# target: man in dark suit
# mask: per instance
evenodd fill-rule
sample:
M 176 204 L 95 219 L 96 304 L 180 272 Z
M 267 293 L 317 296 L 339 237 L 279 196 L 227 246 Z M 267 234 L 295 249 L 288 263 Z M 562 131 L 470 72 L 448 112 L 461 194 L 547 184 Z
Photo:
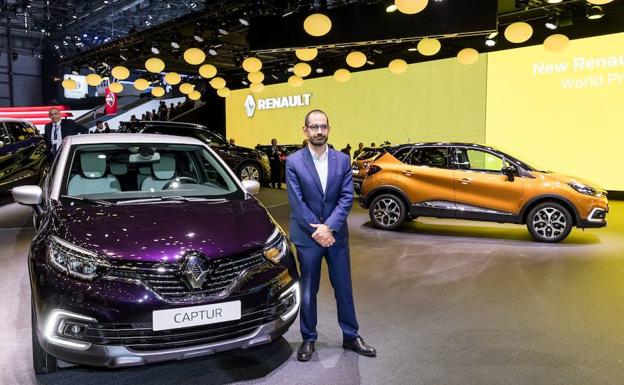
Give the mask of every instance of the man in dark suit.
M 56 155 L 64 138 L 68 136 L 82 134 L 88 134 L 89 132 L 87 128 L 69 119 L 61 119 L 60 109 L 56 108 L 51 108 L 49 111 L 49 115 L 51 122 L 45 125 L 44 139 L 50 152 L 51 158 Z
M 282 152 L 277 143 L 277 139 L 271 139 L 271 147 L 269 155 L 270 166 L 271 174 L 271 178 L 270 187 L 275 188 L 281 189 L 281 158 Z
M 352 292 L 350 268 L 347 217 L 353 203 L 352 172 L 348 156 L 327 146 L 330 128 L 327 115 L 319 110 L 313 110 L 306 115 L 303 131 L 308 139 L 308 145 L 288 157 L 286 165 L 286 180 L 291 211 L 290 222 L 290 236 L 296 247 L 301 271 L 301 283 L 302 293 L 300 315 L 300 325 L 303 342 L 298 351 L 297 357 L 299 361 L 309 361 L 314 353 L 314 343 L 317 338 L 317 303 L 316 298 L 320 283 L 321 263 L 324 256 L 327 261 L 331 284 L 334 288 L 338 313 L 338 321 L 343 333 L 343 348 L 354 351 L 365 356 L 376 356 L 376 350 L 365 343 L 358 333 L 358 326 Z

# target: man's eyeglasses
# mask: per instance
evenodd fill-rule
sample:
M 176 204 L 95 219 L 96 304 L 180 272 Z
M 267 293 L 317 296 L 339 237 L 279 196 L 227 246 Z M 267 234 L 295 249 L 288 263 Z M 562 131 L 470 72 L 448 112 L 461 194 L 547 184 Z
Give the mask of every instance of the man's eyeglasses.
M 327 131 L 329 127 L 328 125 L 324 124 L 314 124 L 312 125 L 308 125 L 307 128 L 312 131 L 318 131 L 319 129 L 322 131 Z

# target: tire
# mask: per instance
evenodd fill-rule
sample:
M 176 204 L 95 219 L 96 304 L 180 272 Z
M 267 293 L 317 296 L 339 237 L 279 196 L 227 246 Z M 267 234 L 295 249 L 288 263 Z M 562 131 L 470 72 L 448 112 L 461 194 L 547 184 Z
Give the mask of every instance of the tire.
M 33 364 L 34 371 L 36 375 L 53 373 L 58 370 L 57 362 L 56 358 L 48 354 L 42 349 L 37 336 L 37 323 L 34 306 L 31 298 L 31 326 L 32 342 Z
M 248 162 L 243 164 L 239 169 L 238 176 L 241 181 L 250 179 L 260 182 L 262 181 L 262 172 L 260 168 L 257 164 Z
M 555 202 L 545 202 L 539 204 L 530 210 L 527 219 L 527 227 L 530 234 L 536 241 L 548 243 L 556 243 L 561 241 L 568 236 L 573 226 L 573 219 L 570 211 L 560 204 Z
M 395 230 L 407 219 L 407 211 L 405 203 L 396 194 L 381 194 L 372 200 L 369 211 L 369 216 L 374 226 L 381 229 L 388 230 Z

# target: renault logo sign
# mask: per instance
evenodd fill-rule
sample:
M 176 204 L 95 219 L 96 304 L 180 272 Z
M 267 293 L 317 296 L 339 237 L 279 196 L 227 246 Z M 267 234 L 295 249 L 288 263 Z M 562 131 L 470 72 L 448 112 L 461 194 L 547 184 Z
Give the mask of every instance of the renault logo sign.
M 249 118 L 253 117 L 255 110 L 256 106 L 255 101 L 252 95 L 250 94 L 249 94 L 246 99 L 244 105 L 246 113 Z
M 203 256 L 194 252 L 189 254 L 182 273 L 188 287 L 192 289 L 201 289 L 206 281 L 213 272 L 213 268 L 210 262 L 206 260 Z
M 309 106 L 312 94 L 308 93 L 304 94 L 292 95 L 278 97 L 266 98 L 255 100 L 252 94 L 248 95 L 245 101 L 244 106 L 246 113 L 249 118 L 253 117 L 256 109 L 263 110 L 289 108 L 304 106 Z

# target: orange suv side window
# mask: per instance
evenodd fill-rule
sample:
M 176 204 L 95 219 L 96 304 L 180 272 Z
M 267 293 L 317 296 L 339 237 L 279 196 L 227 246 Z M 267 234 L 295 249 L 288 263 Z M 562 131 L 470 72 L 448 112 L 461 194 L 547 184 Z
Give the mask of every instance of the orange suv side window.
M 448 148 L 442 147 L 416 147 L 403 162 L 415 166 L 423 166 L 437 168 L 447 168 L 449 163 L 448 160 Z
M 490 172 L 500 172 L 508 164 L 500 157 L 489 152 L 480 150 L 461 148 L 456 149 L 457 159 L 457 165 L 459 169 Z

